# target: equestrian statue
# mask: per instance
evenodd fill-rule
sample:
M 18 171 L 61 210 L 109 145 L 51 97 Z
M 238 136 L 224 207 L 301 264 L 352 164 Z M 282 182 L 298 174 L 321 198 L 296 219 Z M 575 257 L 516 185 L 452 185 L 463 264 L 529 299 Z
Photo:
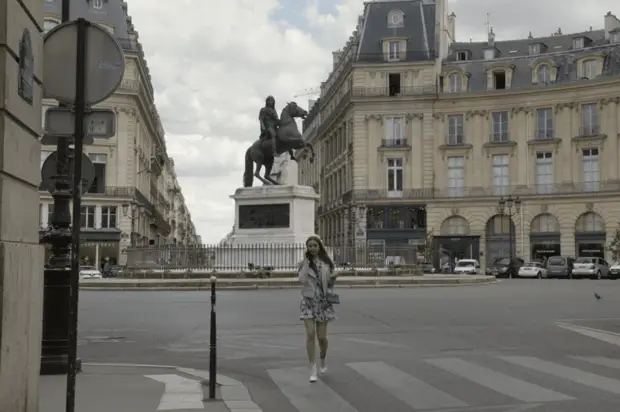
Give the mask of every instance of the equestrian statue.
M 259 111 L 259 118 L 261 133 L 258 140 L 253 143 L 245 152 L 245 169 L 243 179 L 244 187 L 252 187 L 254 176 L 266 185 L 278 185 L 279 183 L 270 176 L 276 157 L 286 152 L 290 155 L 291 160 L 297 161 L 293 151 L 299 149 L 308 149 L 310 153 L 310 162 L 314 161 L 315 154 L 312 144 L 304 142 L 296 123 L 295 118 L 305 118 L 308 112 L 300 107 L 294 102 L 287 103 L 279 118 L 275 107 L 275 98 L 268 96 L 264 107 Z M 263 165 L 265 169 L 264 177 L 259 176 Z M 254 162 L 257 166 L 253 172 Z

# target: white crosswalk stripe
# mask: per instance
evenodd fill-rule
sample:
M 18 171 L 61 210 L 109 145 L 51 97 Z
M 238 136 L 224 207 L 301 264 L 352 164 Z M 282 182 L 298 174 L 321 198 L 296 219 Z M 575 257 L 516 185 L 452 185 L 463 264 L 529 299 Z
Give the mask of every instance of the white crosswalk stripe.
M 348 363 L 347 366 L 353 369 L 365 378 L 386 390 L 394 396 L 415 409 L 436 409 L 462 407 L 468 406 L 467 404 L 406 373 L 383 362 L 361 362 L 357 363 Z
M 341 384 L 351 380 L 355 382 L 363 380 L 382 389 L 386 393 L 414 410 L 463 411 L 484 410 L 504 407 L 512 411 L 552 402 L 596 401 L 600 398 L 599 393 L 593 393 L 591 399 L 583 399 L 584 389 L 596 389 L 620 395 L 620 381 L 584 370 L 588 367 L 607 367 L 612 370 L 620 368 L 620 359 L 599 357 L 571 356 L 572 363 L 583 362 L 583 370 L 534 357 L 520 356 L 492 356 L 485 361 L 496 359 L 490 368 L 486 366 L 484 357 L 475 360 L 452 357 L 427 359 L 419 362 L 427 364 L 425 372 L 407 373 L 404 366 L 394 366 L 382 361 L 344 363 L 345 369 L 331 364 L 330 377 L 311 384 L 308 380 L 310 370 L 306 367 L 268 369 L 267 373 L 280 392 L 284 395 L 298 412 L 314 412 L 318 410 L 341 412 L 367 412 L 355 408 L 365 407 L 356 402 L 358 385 Z M 505 396 L 507 401 L 506 405 L 476 405 L 472 399 L 489 399 L 485 396 L 473 394 L 467 399 L 460 399 L 458 394 L 451 393 L 455 379 L 462 379 L 479 386 L 481 391 L 493 391 L 498 397 Z M 536 383 L 526 381 L 521 374 L 529 370 L 541 373 Z M 584 387 L 576 395 L 565 388 L 575 388 L 574 383 Z M 561 392 L 549 388 L 556 388 L 559 381 L 565 382 Z M 429 382 L 428 372 L 433 372 L 433 383 Z M 546 385 L 541 386 L 540 382 L 550 382 Z M 514 405 L 516 401 L 524 403 Z M 518 373 L 522 376 L 511 376 Z M 434 368 L 435 372 L 427 368 Z
M 491 389 L 495 391 L 524 402 L 545 402 L 571 400 L 574 398 L 521 380 L 492 370 L 458 358 L 448 358 L 444 359 L 439 359 L 427 360 L 427 362 L 477 384 Z

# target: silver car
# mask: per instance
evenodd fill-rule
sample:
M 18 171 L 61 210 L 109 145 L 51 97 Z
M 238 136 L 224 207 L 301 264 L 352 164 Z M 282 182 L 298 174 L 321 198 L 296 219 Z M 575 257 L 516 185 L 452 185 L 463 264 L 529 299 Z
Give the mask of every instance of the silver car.
M 573 269 L 572 273 L 573 277 L 588 277 L 594 279 L 600 279 L 604 277 L 608 277 L 609 271 L 609 264 L 604 259 L 597 257 L 580 257 L 575 260 Z

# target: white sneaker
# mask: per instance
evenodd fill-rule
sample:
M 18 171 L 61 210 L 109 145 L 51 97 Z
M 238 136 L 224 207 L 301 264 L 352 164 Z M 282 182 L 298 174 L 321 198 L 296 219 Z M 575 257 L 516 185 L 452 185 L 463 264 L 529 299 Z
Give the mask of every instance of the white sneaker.
M 327 373 L 327 366 L 326 361 L 325 359 L 321 359 L 320 369 L 319 370 L 321 375 L 323 375 Z
M 317 368 L 315 363 L 313 363 L 310 368 L 310 376 L 309 381 L 312 382 L 316 382 L 317 380 Z

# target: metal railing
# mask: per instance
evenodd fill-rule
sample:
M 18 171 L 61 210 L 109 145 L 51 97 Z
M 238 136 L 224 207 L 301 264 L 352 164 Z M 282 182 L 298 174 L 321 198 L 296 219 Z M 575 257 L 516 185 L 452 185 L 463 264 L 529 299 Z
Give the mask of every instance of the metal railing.
M 98 196 L 121 197 L 134 197 L 136 188 L 132 187 L 127 187 L 107 186 L 100 190 L 90 190 L 86 192 L 83 192 L 82 197 L 87 198 L 90 196 Z M 47 193 L 48 192 L 40 187 L 38 191 Z
M 391 97 L 408 96 L 429 95 L 433 95 L 437 94 L 437 89 L 435 85 L 428 85 L 426 86 L 415 86 L 393 87 L 354 87 L 352 90 L 352 97 Z
M 609 181 L 587 182 L 572 182 L 547 184 L 515 185 L 505 186 L 499 191 L 497 187 L 491 186 L 482 187 L 434 188 L 405 189 L 401 191 L 402 195 L 397 198 L 394 197 L 394 192 L 383 189 L 354 190 L 345 194 L 346 198 L 352 201 L 372 201 L 401 199 L 414 201 L 435 199 L 450 198 L 496 197 L 509 194 L 515 196 L 532 196 L 554 194 L 552 195 L 607 194 L 620 192 L 620 181 L 614 180 Z
M 202 270 L 222 272 L 233 272 L 252 271 L 261 269 L 269 271 L 295 271 L 302 260 L 306 249 L 305 244 L 277 244 L 260 243 L 249 245 L 236 246 L 222 245 L 208 245 L 197 247 L 175 246 L 127 248 L 127 268 L 135 270 Z M 415 266 L 420 256 L 418 246 L 414 245 L 382 246 L 359 244 L 352 246 L 326 246 L 327 251 L 338 268 L 379 269 L 394 266 Z
M 386 148 L 405 148 L 409 147 L 408 142 L 406 137 L 402 137 L 398 138 L 385 138 L 381 140 L 381 146 L 379 147 Z

